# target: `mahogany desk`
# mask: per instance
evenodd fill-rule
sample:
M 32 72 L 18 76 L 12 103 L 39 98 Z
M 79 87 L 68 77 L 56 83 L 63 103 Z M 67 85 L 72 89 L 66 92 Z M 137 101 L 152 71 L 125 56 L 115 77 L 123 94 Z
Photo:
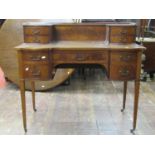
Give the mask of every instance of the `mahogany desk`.
M 118 38 L 114 34 L 114 40 L 110 42 L 110 41 L 98 39 L 82 39 L 84 38 L 77 35 L 86 35 L 85 33 L 78 34 L 76 33 L 78 39 L 71 37 L 74 32 L 72 29 L 72 33 L 68 34 L 70 37 L 70 39 L 59 39 L 44 43 L 33 43 L 26 40 L 24 43 L 16 47 L 18 51 L 19 68 L 20 80 L 20 88 L 21 94 L 22 110 L 23 122 L 25 133 L 27 130 L 26 112 L 25 91 L 25 80 L 31 81 L 32 91 L 33 110 L 36 111 L 35 104 L 35 80 L 48 80 L 53 78 L 55 74 L 56 68 L 60 65 L 65 64 L 69 65 L 80 64 L 98 64 L 106 69 L 107 76 L 109 80 L 115 80 L 124 81 L 123 106 L 122 112 L 125 108 L 126 95 L 127 87 L 127 81 L 134 80 L 135 84 L 134 100 L 133 119 L 133 128 L 131 132 L 135 131 L 137 119 L 138 103 L 140 82 L 141 60 L 141 56 L 142 52 L 145 48 L 144 47 L 131 42 L 129 41 L 132 39 L 126 40 L 130 42 L 123 43 L 117 43 L 114 41 Z M 93 33 L 91 31 L 91 35 L 95 36 L 95 32 L 99 32 L 95 29 Z M 67 34 L 61 34 L 63 37 Z M 85 26 L 89 26 L 89 31 L 90 25 L 84 25 Z M 98 25 L 91 25 L 92 27 Z M 87 35 L 90 34 L 87 31 Z M 99 25 L 100 26 L 106 26 L 104 25 Z M 71 26 L 75 25 L 68 25 Z

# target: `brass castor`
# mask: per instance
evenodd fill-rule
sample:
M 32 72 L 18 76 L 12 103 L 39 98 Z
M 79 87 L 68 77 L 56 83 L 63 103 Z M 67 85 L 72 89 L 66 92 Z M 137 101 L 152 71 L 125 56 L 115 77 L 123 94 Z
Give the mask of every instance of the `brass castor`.
M 135 129 L 131 129 L 130 131 L 134 136 L 135 134 Z

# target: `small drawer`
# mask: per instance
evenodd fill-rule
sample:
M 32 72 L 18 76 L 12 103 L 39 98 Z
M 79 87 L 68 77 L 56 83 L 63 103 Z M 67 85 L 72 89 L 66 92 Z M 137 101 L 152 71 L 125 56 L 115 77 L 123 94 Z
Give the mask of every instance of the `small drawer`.
M 111 26 L 109 30 L 109 42 L 112 43 L 131 43 L 135 42 L 136 32 L 136 26 Z
M 41 35 L 43 36 L 39 35 L 33 35 L 35 36 L 31 35 L 33 36 L 29 35 L 25 35 L 24 38 L 24 42 L 27 43 L 50 43 L 51 41 L 51 36 L 49 35 Z
M 49 51 L 45 50 L 47 51 L 41 50 L 43 51 L 23 51 L 22 56 L 23 54 L 23 60 L 26 61 L 32 61 L 43 62 L 47 62 L 48 64 L 49 60 Z
M 134 52 L 130 52 L 118 51 L 115 51 L 111 52 L 111 59 L 110 57 L 111 61 L 111 64 L 119 64 L 117 63 L 121 64 L 119 63 L 124 64 L 135 64 L 137 59 L 137 53 L 133 51 Z
M 49 26 L 24 26 L 24 35 L 50 35 L 51 33 L 51 27 Z
M 130 27 L 126 26 L 120 27 L 122 26 L 117 27 L 119 26 L 114 26 L 110 28 L 110 35 L 113 35 L 111 36 L 116 35 L 135 35 L 136 33 L 136 27 L 134 26 Z
M 133 35 L 128 36 L 130 35 L 113 35 L 115 36 L 110 36 L 110 41 L 109 39 L 110 43 L 134 43 L 135 41 L 135 36 Z
M 64 61 L 70 63 L 68 62 L 72 63 L 70 62 L 77 63 L 94 63 L 99 61 L 103 62 L 103 63 L 108 61 L 108 53 L 107 51 L 101 52 L 103 51 L 98 52 L 100 51 L 84 51 L 80 52 L 76 51 L 78 52 L 72 51 L 54 51 L 53 54 L 53 60 L 56 61 L 62 62 Z
M 134 80 L 136 76 L 136 66 L 134 65 L 111 65 L 110 70 L 110 79 L 113 80 Z
M 24 64 L 23 70 L 24 76 L 24 78 L 28 79 L 32 79 L 45 80 L 51 79 L 52 77 L 50 73 L 50 69 L 49 65 L 39 64 Z

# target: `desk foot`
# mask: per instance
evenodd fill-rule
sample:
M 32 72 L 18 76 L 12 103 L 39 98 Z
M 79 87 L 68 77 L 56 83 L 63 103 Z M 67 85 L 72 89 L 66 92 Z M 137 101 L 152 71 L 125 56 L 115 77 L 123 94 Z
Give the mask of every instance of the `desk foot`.
M 125 108 L 123 108 L 122 107 L 121 112 L 124 112 Z
M 33 106 L 33 111 L 36 112 L 38 110 L 34 107 Z
M 27 133 L 27 129 L 25 127 L 24 129 L 25 133 Z
M 36 108 L 33 109 L 35 113 L 37 110 Z
M 135 129 L 131 129 L 130 131 L 134 136 L 135 134 Z

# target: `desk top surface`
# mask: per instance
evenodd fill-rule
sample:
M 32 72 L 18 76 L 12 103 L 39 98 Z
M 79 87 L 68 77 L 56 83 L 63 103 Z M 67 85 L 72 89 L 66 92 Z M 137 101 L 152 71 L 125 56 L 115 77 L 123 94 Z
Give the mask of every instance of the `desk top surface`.
M 145 38 L 136 38 L 136 41 L 139 42 L 155 42 L 155 38 L 147 37 L 143 37 Z
M 88 23 L 81 23 L 67 22 L 63 22 L 59 23 L 61 22 L 58 22 L 54 21 L 56 22 L 51 21 L 47 22 L 48 21 L 44 22 L 46 21 L 42 22 L 29 22 L 23 23 L 23 26 L 54 26 L 52 25 L 57 26 L 55 25 L 64 26 L 70 26 L 68 25 L 73 26 L 77 26 L 84 25 L 86 26 L 91 25 L 91 26 L 95 25 L 99 25 L 104 26 L 102 25 L 113 26 L 136 26 L 136 24 L 132 22 L 101 22 L 95 23 L 97 22 L 92 23 L 94 22 Z
M 101 41 L 58 41 L 56 42 L 52 42 L 47 44 L 33 43 L 23 43 L 20 45 L 15 47 L 15 49 L 20 50 L 35 50 L 52 49 L 63 49 L 63 50 L 67 49 L 74 50 L 78 49 L 85 50 L 94 50 L 92 49 L 99 50 L 105 49 L 118 50 L 116 49 L 120 50 L 129 49 L 129 50 L 134 49 L 136 50 L 141 49 L 145 49 L 145 47 L 137 44 L 136 43 L 128 44 L 108 43 Z

